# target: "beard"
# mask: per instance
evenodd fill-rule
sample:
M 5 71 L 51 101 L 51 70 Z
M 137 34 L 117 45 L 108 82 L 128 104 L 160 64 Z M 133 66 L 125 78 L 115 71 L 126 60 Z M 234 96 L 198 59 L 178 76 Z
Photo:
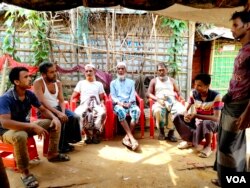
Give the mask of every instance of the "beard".
M 48 78 L 47 76 L 47 81 L 51 83 L 55 83 L 57 81 L 56 77 L 52 78 Z
M 158 78 L 162 81 L 163 81 L 167 80 L 167 76 L 158 76 Z
M 117 78 L 122 81 L 125 80 L 126 76 L 126 74 L 122 75 L 117 74 Z

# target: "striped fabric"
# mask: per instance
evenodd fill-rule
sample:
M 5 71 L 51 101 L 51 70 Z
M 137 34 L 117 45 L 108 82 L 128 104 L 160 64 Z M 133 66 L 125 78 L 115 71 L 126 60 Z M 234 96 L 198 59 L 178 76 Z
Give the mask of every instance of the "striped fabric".
M 221 110 L 223 106 L 223 104 L 221 96 L 218 92 L 209 89 L 208 91 L 208 95 L 206 99 L 206 101 L 202 101 L 200 94 L 195 90 L 191 91 L 190 97 L 188 102 L 190 103 L 188 104 L 194 104 L 197 114 L 206 115 L 213 115 L 215 109 L 216 110 Z
M 245 109 L 248 103 L 248 99 L 243 101 L 237 102 L 225 103 L 222 113 L 218 133 L 218 146 L 216 156 L 216 160 L 214 165 L 214 169 L 217 170 L 219 180 L 221 180 L 227 174 L 231 172 L 245 172 L 247 164 L 246 157 L 246 139 L 245 130 L 239 130 L 235 123 L 240 115 Z M 224 181 L 220 181 L 222 183 Z

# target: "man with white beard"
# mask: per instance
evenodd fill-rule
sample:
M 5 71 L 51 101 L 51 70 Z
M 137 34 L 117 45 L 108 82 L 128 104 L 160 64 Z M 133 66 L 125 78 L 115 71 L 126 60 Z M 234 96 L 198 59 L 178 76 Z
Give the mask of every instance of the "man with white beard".
M 126 133 L 125 137 L 123 138 L 122 143 L 126 146 L 130 148 L 134 151 L 138 148 L 139 145 L 137 141 L 134 137 L 132 133 L 136 124 L 138 123 L 140 115 L 140 110 L 136 103 L 135 88 L 135 84 L 133 80 L 126 78 L 126 66 L 125 62 L 119 62 L 117 65 L 117 79 L 116 79 L 111 82 L 110 89 L 110 94 L 112 99 L 114 112 L 117 114 L 119 122 L 123 127 Z M 129 127 L 127 120 L 126 122 L 126 115 L 129 114 L 131 118 L 130 125 Z
M 182 99 L 185 100 L 180 96 L 180 91 L 174 79 L 168 76 L 167 77 L 168 70 L 165 64 L 160 62 L 157 66 L 157 72 L 158 76 L 150 81 L 149 87 L 148 90 L 148 97 L 155 101 L 155 102 L 152 107 L 153 114 L 155 118 L 156 122 L 156 127 L 158 128 L 159 132 L 158 139 L 161 140 L 168 140 L 172 142 L 177 142 L 177 138 L 174 135 L 174 127 L 171 114 L 182 113 L 185 111 L 185 107 L 178 101 L 176 99 L 176 95 Z M 164 127 L 166 123 L 167 126 L 168 124 L 169 131 L 167 137 L 165 137 Z

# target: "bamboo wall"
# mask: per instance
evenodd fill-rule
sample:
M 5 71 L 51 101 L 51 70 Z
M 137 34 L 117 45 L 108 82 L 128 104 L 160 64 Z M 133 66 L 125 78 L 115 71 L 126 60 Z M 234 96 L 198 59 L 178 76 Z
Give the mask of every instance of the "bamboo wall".
M 88 63 L 93 63 L 97 68 L 115 75 L 115 66 L 118 61 L 126 61 L 128 69 L 128 76 L 133 79 L 136 80 L 139 75 L 151 76 L 155 75 L 155 65 L 159 62 L 168 62 L 169 55 L 167 51 L 170 45 L 169 39 L 171 34 L 166 28 L 162 28 L 160 24 L 160 19 L 151 14 L 141 15 L 116 15 L 115 17 L 111 14 L 103 15 L 103 13 L 98 16 L 93 16 L 94 13 L 88 22 L 88 32 L 86 33 L 76 40 L 74 37 L 77 34 L 72 34 L 71 29 L 64 23 L 57 22 L 50 37 L 53 47 L 50 59 L 65 68 L 71 68 L 79 64 L 84 65 Z M 190 55 L 188 52 L 189 48 L 189 37 L 188 32 L 183 37 L 185 41 L 184 48 L 181 56 L 182 60 L 179 66 L 181 70 L 180 74 L 176 78 L 181 88 L 184 97 L 187 97 L 188 67 L 188 59 Z M 24 62 L 31 62 L 30 56 L 31 50 L 31 41 L 29 37 L 24 35 L 25 30 L 19 30 L 15 33 L 21 42 L 16 44 L 17 52 L 18 57 Z M 61 74 L 60 77 L 65 85 L 66 93 L 71 94 L 74 87 L 78 80 L 83 79 L 82 73 L 77 72 L 72 74 Z M 0 28 L 0 39 L 3 40 L 5 28 Z M 155 26 L 153 23 L 154 19 L 156 21 Z

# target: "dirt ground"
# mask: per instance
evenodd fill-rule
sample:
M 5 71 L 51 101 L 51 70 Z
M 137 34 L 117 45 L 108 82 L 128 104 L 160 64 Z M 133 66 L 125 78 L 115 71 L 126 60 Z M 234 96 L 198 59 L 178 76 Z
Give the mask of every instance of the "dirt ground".
M 187 169 L 197 166 L 212 166 L 215 158 L 214 152 L 209 158 L 204 159 L 197 156 L 197 152 L 193 149 L 181 150 L 177 149 L 177 143 L 172 143 L 155 139 L 150 139 L 148 129 L 145 133 L 145 138 L 139 139 L 140 147 L 138 151 L 134 152 L 128 149 L 121 144 L 122 136 L 117 136 L 111 141 L 103 141 L 97 145 L 86 145 L 81 142 L 75 145 L 75 151 L 69 153 L 71 161 L 63 163 L 50 163 L 42 155 L 42 141 L 37 141 L 37 144 L 41 161 L 39 164 L 31 164 L 31 171 L 38 178 L 41 188 L 56 187 L 71 187 L 76 188 L 87 187 L 107 187 L 111 188 L 124 187 L 152 187 L 156 188 L 167 187 L 183 187 L 196 188 L 205 187 L 203 188 L 215 187 L 210 183 L 210 179 L 216 177 L 216 173 L 210 167 L 202 169 Z M 7 168 L 8 177 L 10 182 L 11 188 L 22 188 L 23 186 L 19 174 Z M 137 139 L 139 136 L 139 131 L 136 135 Z

